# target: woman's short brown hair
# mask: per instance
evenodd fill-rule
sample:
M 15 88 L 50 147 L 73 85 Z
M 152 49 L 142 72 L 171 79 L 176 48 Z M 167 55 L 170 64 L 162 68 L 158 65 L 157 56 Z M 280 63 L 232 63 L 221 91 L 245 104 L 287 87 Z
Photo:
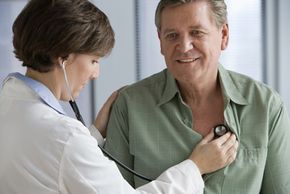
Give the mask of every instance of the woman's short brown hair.
M 112 50 L 115 41 L 113 30 L 107 17 L 103 12 L 87 0 L 30 0 L 29 2 L 17 17 L 13 25 L 13 38 L 14 52 L 17 58 L 23 62 L 23 66 L 29 67 L 40 72 L 47 72 L 53 69 L 54 61 L 59 57 L 65 57 L 72 53 L 85 54 L 93 54 L 101 57 L 106 55 Z

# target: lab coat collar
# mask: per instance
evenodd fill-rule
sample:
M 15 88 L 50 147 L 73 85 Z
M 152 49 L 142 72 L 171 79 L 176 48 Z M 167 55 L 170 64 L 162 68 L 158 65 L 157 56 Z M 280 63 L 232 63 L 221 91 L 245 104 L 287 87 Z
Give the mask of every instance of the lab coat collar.
M 17 73 L 12 73 L 8 75 L 4 82 L 10 78 L 13 77 L 20 80 L 26 85 L 30 88 L 40 97 L 43 102 L 61 114 L 66 115 L 66 114 L 59 102 L 50 90 L 43 84 L 33 79 L 16 72 Z

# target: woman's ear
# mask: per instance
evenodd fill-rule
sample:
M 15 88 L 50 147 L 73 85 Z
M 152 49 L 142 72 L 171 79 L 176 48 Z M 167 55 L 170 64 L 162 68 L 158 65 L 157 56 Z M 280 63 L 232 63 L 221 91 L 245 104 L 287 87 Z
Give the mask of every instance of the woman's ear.
M 58 63 L 61 68 L 65 68 L 66 65 L 70 55 L 69 55 L 62 57 L 58 57 L 57 60 L 57 65 Z
M 65 68 L 66 59 L 63 57 L 58 57 L 57 59 L 57 63 L 56 63 L 59 67 L 64 68 Z

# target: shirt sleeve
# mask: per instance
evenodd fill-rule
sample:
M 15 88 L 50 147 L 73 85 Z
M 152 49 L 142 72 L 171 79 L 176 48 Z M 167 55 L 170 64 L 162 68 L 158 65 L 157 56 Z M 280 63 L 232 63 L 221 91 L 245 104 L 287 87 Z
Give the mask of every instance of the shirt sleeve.
M 288 115 L 286 110 L 284 106 L 280 104 L 280 107 L 279 105 L 273 108 L 273 115 L 270 119 L 270 125 L 267 159 L 264 174 L 261 191 L 262 194 L 290 194 L 290 167 L 289 163 L 290 159 L 290 124 Z
M 105 145 L 105 149 L 121 162 L 130 168 L 134 170 L 134 155 L 132 154 L 129 142 L 129 136 L 128 111 L 127 104 L 124 95 L 120 93 L 114 104 L 111 111 L 110 117 L 107 128 L 107 137 Z M 119 166 L 120 173 L 121 172 L 123 177 L 128 181 L 131 186 L 135 187 L 134 176 L 130 173 Z
M 97 141 L 93 137 L 88 134 L 74 134 L 68 141 L 64 149 L 60 167 L 59 180 L 59 189 L 61 193 L 80 194 L 78 193 L 87 194 L 117 194 L 171 194 L 175 193 L 182 194 L 193 194 L 202 193 L 204 185 L 202 178 L 197 167 L 191 160 L 187 160 L 170 168 L 162 174 L 155 180 L 135 190 L 124 180 L 117 167 L 114 162 L 106 158 L 98 147 Z

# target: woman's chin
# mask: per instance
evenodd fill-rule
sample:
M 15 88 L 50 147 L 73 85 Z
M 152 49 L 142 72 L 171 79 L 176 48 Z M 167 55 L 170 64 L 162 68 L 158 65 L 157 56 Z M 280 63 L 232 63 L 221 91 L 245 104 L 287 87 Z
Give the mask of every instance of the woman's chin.
M 63 97 L 59 100 L 67 102 L 71 100 L 72 100 L 70 96 L 65 96 Z M 78 96 L 78 94 L 74 95 L 73 96 L 74 101 Z
M 64 101 L 68 101 L 72 100 L 71 97 L 71 96 L 64 94 L 66 95 L 62 95 L 59 100 Z M 78 97 L 81 91 L 81 89 L 77 90 L 79 91 L 73 91 L 72 96 L 74 100 Z
M 78 98 L 79 94 L 80 94 L 80 90 L 78 91 L 74 93 L 73 92 L 73 97 L 74 99 Z
M 71 99 L 68 97 L 64 97 L 66 98 L 62 98 L 59 100 L 66 102 L 70 101 Z

